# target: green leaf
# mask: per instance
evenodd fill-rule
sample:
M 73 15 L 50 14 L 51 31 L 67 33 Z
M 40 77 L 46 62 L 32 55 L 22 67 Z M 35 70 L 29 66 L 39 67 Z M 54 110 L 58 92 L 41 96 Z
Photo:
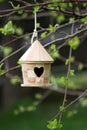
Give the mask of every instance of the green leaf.
M 18 35 L 22 35 L 23 33 L 23 29 L 21 27 L 17 27 L 15 30 L 15 33 Z
M 19 112 L 21 112 L 21 113 L 25 111 L 25 108 L 23 106 L 19 106 Z
M 34 12 L 38 12 L 40 10 L 40 6 L 38 5 L 34 7 Z
M 50 24 L 49 25 L 48 30 L 51 32 L 55 32 L 55 27 Z
M 74 22 L 75 20 L 74 16 L 73 18 L 72 16 L 69 20 L 70 23 Z
M 56 130 L 61 130 L 62 126 L 62 124 L 60 123 L 58 123 L 57 119 L 53 119 L 55 120 L 49 122 L 47 126 L 48 129 L 53 130 L 58 129 Z
M 75 61 L 75 57 L 71 57 L 70 59 L 66 59 L 65 64 L 66 65 L 70 64 L 68 63 L 71 62 L 73 63 Z
M 4 63 L 0 63 L 0 69 L 3 67 Z
M 67 112 L 67 117 L 69 118 L 75 115 L 76 113 L 77 115 L 77 110 L 72 110 Z
M 71 9 L 73 7 L 73 3 L 69 2 L 68 4 Z
M 14 9 L 18 9 L 20 8 L 20 4 L 16 5 L 18 6 L 13 6 Z M 17 11 L 19 12 L 16 12 L 21 15 L 22 13 L 23 15 L 23 10 L 21 9 Z
M 50 47 L 51 50 L 56 50 L 56 45 L 54 44 L 53 43 Z
M 30 38 L 29 35 L 30 34 L 26 34 L 23 39 L 26 40 L 28 40 Z
M 66 77 L 63 76 L 57 79 L 57 81 L 58 85 L 62 85 L 65 86 L 66 82 Z
M 15 34 L 14 33 L 15 31 L 13 26 L 12 21 L 8 21 L 8 23 L 2 28 L 0 28 L 1 33 L 5 35 Z
M 65 111 L 65 107 L 64 106 L 60 106 L 60 112 L 64 112 Z
M 80 41 L 78 37 L 79 36 L 76 36 L 72 39 L 68 40 L 69 47 L 70 45 L 74 51 L 75 50 L 76 50 L 79 45 Z
M 36 99 L 41 99 L 42 95 L 40 93 L 36 93 L 35 96 Z
M 47 7 L 50 8 L 54 6 L 52 4 L 48 4 Z
M 56 18 L 58 16 L 57 12 L 53 11 L 51 11 L 51 13 L 52 17 Z
M 79 102 L 80 102 L 81 106 L 86 107 L 87 107 L 87 98 L 81 98 Z
M 69 59 L 66 59 L 65 64 L 66 65 L 70 64 L 69 63 Z
M 3 47 L 2 49 L 4 56 L 5 57 L 9 55 L 12 51 L 12 47 Z
M 47 32 L 46 31 L 42 33 L 41 34 L 41 38 L 45 38 L 47 36 Z
M 55 61 L 58 57 L 59 59 L 60 53 L 59 55 L 58 51 L 55 51 L 52 55 L 52 57 Z
M 60 57 L 60 55 L 56 45 L 54 44 L 52 44 L 49 48 L 48 50 L 54 60 L 55 60 Z
M 67 5 L 63 2 L 59 2 L 60 9 L 61 7 L 63 10 L 67 8 L 66 7 Z M 58 1 L 59 0 L 57 0 L 57 1 Z
M 0 66 L 0 75 L 3 75 L 5 72 L 4 68 L 3 70 L 2 68 L 4 64 L 5 63 L 1 63 Z
M 5 72 L 5 70 L 1 69 L 0 70 L 0 75 L 3 75 Z
M 16 76 L 14 76 L 10 81 L 12 85 L 16 85 L 16 84 L 21 82 L 21 81 L 20 77 Z
M 27 109 L 27 111 L 30 111 L 28 112 L 36 110 L 36 107 L 32 105 L 33 106 L 29 106 Z
M 70 70 L 69 75 L 69 76 L 73 77 L 71 76 L 75 76 L 75 70 Z
M 18 10 L 18 14 L 21 14 L 19 15 L 23 14 L 23 10 Z
M 86 7 L 87 7 L 87 2 L 83 2 L 83 6 Z
M 87 16 L 83 18 L 80 20 L 85 24 L 87 25 Z
M 51 80 L 52 84 L 57 84 L 56 79 L 52 74 L 51 76 Z
M 17 64 L 21 65 L 21 62 L 18 60 Z
M 12 8 L 16 9 L 20 8 L 20 4 L 17 5 Z
M 64 21 L 65 20 L 65 16 L 62 14 L 61 14 L 57 17 L 57 21 L 60 23 Z
M 36 23 L 36 27 L 39 28 L 40 27 L 40 23 Z
M 34 101 L 33 104 L 33 106 L 36 106 L 34 107 L 38 106 L 39 102 L 38 101 Z
M 73 56 L 71 56 L 70 61 L 71 62 L 73 63 L 75 61 L 75 57 Z
M 78 66 L 78 70 L 81 71 L 83 68 L 84 67 L 82 63 L 81 62 Z
M 18 115 L 19 113 L 19 111 L 15 109 L 14 111 L 14 115 Z

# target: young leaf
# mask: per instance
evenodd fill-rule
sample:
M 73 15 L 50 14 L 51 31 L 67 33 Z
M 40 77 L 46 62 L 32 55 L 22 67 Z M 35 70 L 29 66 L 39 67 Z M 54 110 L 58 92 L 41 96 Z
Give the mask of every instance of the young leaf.
M 59 85 L 61 85 L 65 86 L 66 82 L 66 77 L 62 76 L 60 79 L 59 77 L 57 81 Z
M 16 76 L 14 76 L 10 81 L 12 85 L 15 85 L 21 81 L 20 77 Z
M 36 93 L 35 96 L 36 99 L 41 99 L 42 95 L 40 93 Z
M 5 72 L 5 70 L 1 69 L 0 70 L 0 75 L 3 75 Z
M 54 44 L 53 43 L 50 47 L 51 50 L 56 50 L 56 45 Z
M 18 10 L 18 14 L 21 14 L 19 15 L 23 14 L 23 10 Z
M 38 5 L 34 7 L 34 11 L 37 12 L 39 11 L 40 7 L 39 5 Z
M 69 2 L 68 4 L 71 9 L 73 7 L 73 3 Z
M 36 26 L 38 29 L 40 27 L 40 23 L 37 23 Z
M 4 56 L 5 57 L 9 55 L 12 51 L 12 48 L 10 47 L 3 47 L 2 49 Z
M 60 106 L 60 112 L 64 112 L 65 111 L 65 107 L 64 106 Z
M 78 69 L 79 71 L 83 69 L 83 67 L 84 67 L 82 63 L 81 62 L 78 66 Z
M 18 35 L 22 35 L 23 33 L 23 29 L 21 27 L 17 27 L 15 30 L 15 33 Z
M 3 70 L 2 68 L 4 64 L 2 62 L 0 65 L 0 75 L 3 75 L 5 72 L 4 68 Z
M 75 74 L 75 72 L 74 74 L 75 70 L 70 70 L 69 74 L 70 76 L 74 76 Z
M 7 35 L 14 34 L 15 31 L 13 25 L 12 21 L 8 21 L 8 23 L 2 28 L 0 28 L 0 30 L 2 34 Z
M 28 112 L 36 110 L 36 107 L 32 105 L 33 106 L 29 106 L 27 109 L 27 111 L 30 111 Z
M 4 63 L 0 63 L 0 69 L 3 67 Z
M 54 60 L 55 60 L 60 57 L 60 55 L 56 45 L 54 44 L 52 44 L 49 48 L 49 50 L 48 50 Z
M 75 50 L 76 50 L 79 45 L 80 41 L 78 37 L 79 36 L 76 36 L 72 39 L 68 40 L 69 47 L 70 45 L 74 51 Z
M 63 125 L 56 120 L 58 119 L 54 119 L 54 120 L 49 122 L 47 126 L 48 129 L 53 130 L 58 129 L 56 130 L 61 130 L 62 126 Z
M 18 6 L 14 6 L 13 4 L 13 8 L 16 9 L 20 8 L 20 4 L 16 5 Z M 21 10 L 18 10 L 18 14 L 23 14 L 23 10 L 19 9 Z
M 65 16 L 62 14 L 60 15 L 59 15 L 57 19 L 58 23 L 60 23 L 64 21 L 65 20 Z
M 87 16 L 83 18 L 80 20 L 85 24 L 87 25 Z
M 65 64 L 66 65 L 70 64 L 69 63 L 69 59 L 66 59 Z
M 52 57 L 55 61 L 60 55 L 58 51 L 57 51 L 55 51 L 52 55 Z
M 48 30 L 51 32 L 55 32 L 55 27 L 50 24 L 49 25 Z
M 73 17 L 69 19 L 70 24 L 71 23 L 75 21 L 75 18 Z
M 73 56 L 69 59 L 66 59 L 65 64 L 66 65 L 70 64 L 68 63 L 71 62 L 73 63 L 75 60 L 75 58 Z
M 41 34 L 41 38 L 45 38 L 47 36 L 47 32 L 46 31 L 42 33 Z

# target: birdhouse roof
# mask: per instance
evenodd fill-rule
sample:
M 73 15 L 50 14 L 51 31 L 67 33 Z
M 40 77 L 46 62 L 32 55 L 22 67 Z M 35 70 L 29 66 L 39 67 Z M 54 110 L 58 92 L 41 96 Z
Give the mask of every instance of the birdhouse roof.
M 51 57 L 42 45 L 37 39 L 29 48 L 23 55 L 19 60 L 20 62 L 25 63 L 29 63 L 34 62 L 32 63 L 37 62 L 45 62 L 50 63 L 48 62 L 52 63 L 53 61 L 52 57 Z

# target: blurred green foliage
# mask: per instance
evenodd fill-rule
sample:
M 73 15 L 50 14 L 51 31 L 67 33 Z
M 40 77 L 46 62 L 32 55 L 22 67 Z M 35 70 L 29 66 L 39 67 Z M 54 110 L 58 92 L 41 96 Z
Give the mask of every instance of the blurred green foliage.
M 33 130 L 38 129 L 43 130 L 47 130 L 49 129 L 45 126 L 50 122 L 47 122 L 51 119 L 58 109 L 60 102 L 58 101 L 57 103 L 56 101 L 46 102 L 39 106 L 36 111 L 30 111 L 23 112 L 23 106 L 27 107 L 28 106 L 32 103 L 32 100 L 30 99 L 26 99 L 13 103 L 13 105 L 6 111 L 4 111 L 0 110 L 0 129 L 3 130 Z M 63 121 L 63 125 L 62 130 L 74 130 L 72 129 L 78 130 L 76 129 L 83 130 L 81 129 L 86 130 L 87 128 L 87 124 L 86 126 L 87 118 L 86 114 L 87 106 L 87 98 L 84 98 L 84 102 L 86 102 L 83 108 L 82 104 L 81 102 L 83 101 L 78 102 L 81 104 L 79 104 L 74 105 L 67 109 L 68 110 L 64 112 Z M 58 123 L 57 119 L 51 121 L 49 125 L 51 126 L 48 126 L 52 128 L 54 125 L 55 124 L 57 128 Z M 19 108 L 22 112 L 16 115 L 14 114 L 14 110 L 18 109 L 16 108 L 19 107 Z

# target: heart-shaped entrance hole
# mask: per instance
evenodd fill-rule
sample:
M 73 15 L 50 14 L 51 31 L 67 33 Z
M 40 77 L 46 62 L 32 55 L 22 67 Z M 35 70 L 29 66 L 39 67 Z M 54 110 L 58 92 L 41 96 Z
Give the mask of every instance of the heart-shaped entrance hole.
M 39 77 L 43 74 L 44 70 L 44 67 L 35 67 L 34 70 L 35 74 Z

